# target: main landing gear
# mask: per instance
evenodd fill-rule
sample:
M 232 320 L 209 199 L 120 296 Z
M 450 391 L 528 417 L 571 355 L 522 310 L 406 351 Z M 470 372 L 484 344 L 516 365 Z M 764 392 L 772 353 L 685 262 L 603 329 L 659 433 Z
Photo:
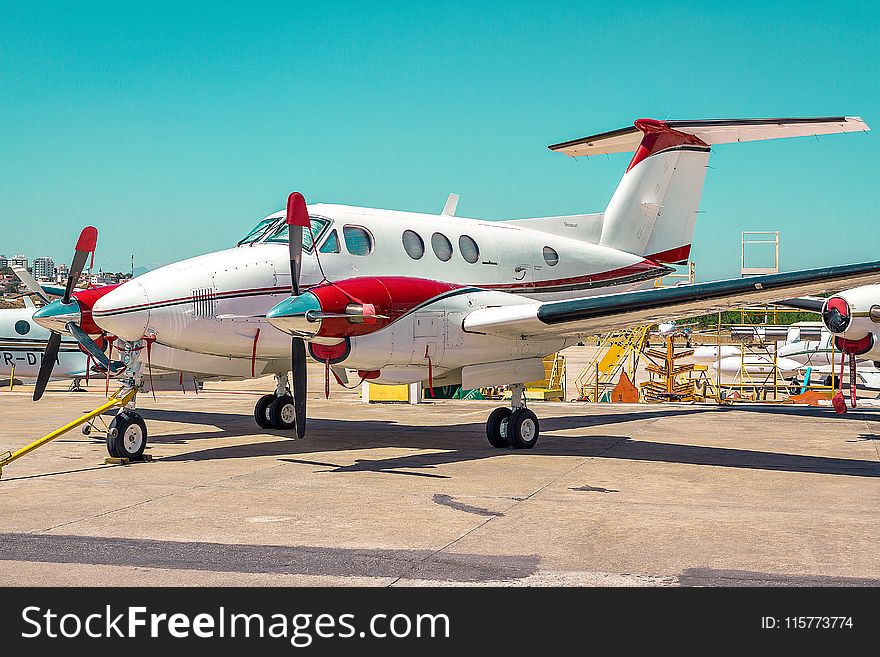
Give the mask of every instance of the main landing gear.
M 524 384 L 517 384 L 511 387 L 512 396 L 511 401 L 511 408 L 502 407 L 494 410 L 490 415 L 486 424 L 486 431 L 489 442 L 493 447 L 500 448 L 511 447 L 519 449 L 530 449 L 537 443 L 539 435 L 539 423 L 535 414 L 524 405 Z
M 296 427 L 294 401 L 289 392 L 288 374 L 275 374 L 276 382 L 276 393 L 262 396 L 256 403 L 254 411 L 254 419 L 259 427 L 265 429 L 273 429 L 290 430 Z

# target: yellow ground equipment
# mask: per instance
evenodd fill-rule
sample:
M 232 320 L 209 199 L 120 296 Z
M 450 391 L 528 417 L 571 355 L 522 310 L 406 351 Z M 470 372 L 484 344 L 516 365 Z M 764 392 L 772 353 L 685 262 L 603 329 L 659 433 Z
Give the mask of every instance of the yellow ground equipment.
M 648 337 L 649 325 L 632 329 L 612 332 L 600 339 L 596 352 L 577 377 L 575 381 L 580 401 L 603 401 L 618 382 L 620 373 L 627 372 L 630 380 L 635 380 L 635 375 L 640 355 L 646 344 Z
M 6 452 L 0 456 L 0 477 L 4 467 L 16 460 L 79 426 L 91 421 L 106 411 L 116 406 L 124 406 L 130 402 L 137 392 L 137 388 L 121 388 L 112 395 L 103 403 L 93 410 L 14 452 Z
M 695 367 L 693 363 L 676 365 L 677 360 L 693 355 L 694 349 L 675 350 L 674 336 L 666 336 L 665 346 L 664 350 L 647 349 L 643 352 L 650 362 L 646 368 L 650 377 L 649 381 L 641 383 L 643 395 L 646 401 L 660 402 L 667 401 L 694 401 L 696 390 L 696 379 L 691 375 Z
M 527 399 L 550 401 L 556 401 L 563 400 L 565 396 L 565 380 L 566 370 L 565 357 L 557 352 L 545 357 L 543 361 L 545 372 L 544 379 L 525 383 L 525 395 Z

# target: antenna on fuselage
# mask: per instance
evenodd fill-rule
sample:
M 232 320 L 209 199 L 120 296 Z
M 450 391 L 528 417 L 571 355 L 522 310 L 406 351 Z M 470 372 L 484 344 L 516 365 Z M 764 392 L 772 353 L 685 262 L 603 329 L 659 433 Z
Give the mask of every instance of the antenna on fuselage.
M 450 193 L 447 199 L 443 209 L 440 216 L 455 216 L 457 205 L 459 199 L 459 195 L 455 193 Z

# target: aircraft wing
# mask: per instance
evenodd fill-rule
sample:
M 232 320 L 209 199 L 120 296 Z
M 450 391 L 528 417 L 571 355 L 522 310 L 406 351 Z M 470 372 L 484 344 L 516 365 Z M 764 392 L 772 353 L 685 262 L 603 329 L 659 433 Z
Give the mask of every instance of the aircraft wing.
M 466 331 L 515 338 L 556 336 L 578 338 L 624 328 L 658 323 L 669 319 L 693 317 L 751 304 L 767 304 L 798 296 L 813 295 L 880 282 L 880 261 L 846 265 L 648 290 L 619 293 L 554 302 L 532 302 L 492 307 L 476 310 L 465 317 L 463 326 Z

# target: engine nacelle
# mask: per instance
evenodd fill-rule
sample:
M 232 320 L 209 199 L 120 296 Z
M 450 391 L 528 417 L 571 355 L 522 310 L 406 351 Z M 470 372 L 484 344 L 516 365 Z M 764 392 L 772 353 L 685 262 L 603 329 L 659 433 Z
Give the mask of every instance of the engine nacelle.
M 337 343 L 344 339 L 375 332 L 384 328 L 406 314 L 429 302 L 435 302 L 450 292 L 463 290 L 462 286 L 433 280 L 399 276 L 385 277 L 358 277 L 315 286 L 304 293 L 281 302 L 267 313 L 267 320 L 278 329 L 314 342 L 329 344 Z
M 870 285 L 847 290 L 826 300 L 822 310 L 822 320 L 825 326 L 836 338 L 835 342 L 838 348 L 846 352 L 861 355 L 876 351 L 880 354 L 880 343 L 877 338 L 880 331 L 880 285 Z
M 359 277 L 319 285 L 279 303 L 265 317 L 276 328 L 307 341 L 311 355 L 317 360 L 369 374 L 371 378 L 382 383 L 407 383 L 436 379 L 443 385 L 469 380 L 501 384 L 533 380 L 543 373 L 541 357 L 565 346 L 565 338 L 522 340 L 465 332 L 463 322 L 468 313 L 492 306 L 519 305 L 531 302 L 527 298 L 512 294 L 411 277 Z

